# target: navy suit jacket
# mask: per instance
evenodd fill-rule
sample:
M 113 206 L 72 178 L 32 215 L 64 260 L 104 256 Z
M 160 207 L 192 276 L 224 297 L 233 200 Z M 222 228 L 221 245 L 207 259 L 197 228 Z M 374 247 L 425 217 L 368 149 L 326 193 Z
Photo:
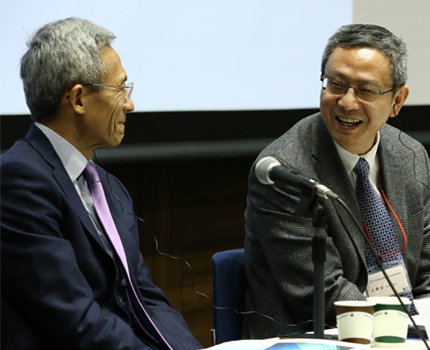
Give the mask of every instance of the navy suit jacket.
M 3 350 L 38 349 L 152 349 L 136 335 L 121 299 L 121 289 L 114 261 L 106 251 L 74 186 L 60 160 L 49 141 L 37 127 L 32 125 L 25 139 L 19 141 L 1 157 L 1 250 L 2 346 Z M 142 303 L 165 338 L 174 349 L 197 349 L 202 347 L 194 338 L 182 316 L 170 307 L 169 302 L 160 289 L 154 285 L 140 252 L 137 222 L 134 216 L 125 213 L 133 213 L 132 201 L 128 193 L 118 179 L 97 167 L 113 217 L 124 246 L 133 283 Z

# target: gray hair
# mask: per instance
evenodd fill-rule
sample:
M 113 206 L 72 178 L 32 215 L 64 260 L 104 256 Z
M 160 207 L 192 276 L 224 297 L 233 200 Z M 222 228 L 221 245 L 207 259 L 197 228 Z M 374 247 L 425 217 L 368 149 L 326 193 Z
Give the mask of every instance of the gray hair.
M 99 55 L 99 49 L 110 44 L 115 38 L 114 34 L 103 27 L 86 20 L 74 17 L 49 23 L 39 29 L 27 43 L 28 50 L 21 59 L 21 72 L 27 104 L 31 112 L 32 121 L 39 121 L 43 119 L 52 119 L 59 106 L 62 97 L 65 91 L 78 83 L 84 84 L 95 83 L 101 83 L 108 70 L 106 65 Z M 98 92 L 98 87 L 89 86 L 94 90 Z
M 323 53 L 321 69 L 323 73 L 328 60 L 335 48 L 339 46 L 343 48 L 350 46 L 373 48 L 381 50 L 390 60 L 390 68 L 391 76 L 395 90 L 406 83 L 407 77 L 407 51 L 405 43 L 399 38 L 385 28 L 377 25 L 367 24 L 350 24 L 341 27 L 330 37 Z

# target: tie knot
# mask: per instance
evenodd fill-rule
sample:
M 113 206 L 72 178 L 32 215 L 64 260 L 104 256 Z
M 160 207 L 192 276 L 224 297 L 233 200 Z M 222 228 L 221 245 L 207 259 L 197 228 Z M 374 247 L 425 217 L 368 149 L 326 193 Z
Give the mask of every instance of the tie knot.
M 353 170 L 357 175 L 359 177 L 368 177 L 369 171 L 369 165 L 365 159 L 364 158 L 360 158 Z
M 98 173 L 93 163 L 92 162 L 88 162 L 86 167 L 83 173 L 83 175 L 85 179 L 89 186 L 90 186 L 96 183 L 96 182 L 100 182 L 99 174 Z

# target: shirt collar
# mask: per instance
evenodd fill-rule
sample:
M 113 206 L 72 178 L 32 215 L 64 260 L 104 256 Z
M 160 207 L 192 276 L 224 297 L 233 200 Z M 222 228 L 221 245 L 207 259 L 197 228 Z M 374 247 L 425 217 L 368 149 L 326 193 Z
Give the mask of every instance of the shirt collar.
M 334 143 L 337 150 L 346 170 L 348 175 L 350 176 L 355 166 L 360 158 L 365 158 L 369 165 L 369 170 L 371 174 L 380 167 L 376 164 L 377 156 L 377 152 L 380 140 L 379 130 L 377 134 L 377 139 L 375 143 L 371 149 L 366 154 L 362 155 L 356 155 L 351 153 L 343 148 L 337 143 L 333 140 Z
M 35 121 L 35 125 L 41 130 L 51 143 L 54 149 L 59 157 L 67 172 L 72 182 L 75 182 L 82 173 L 86 166 L 88 161 L 82 153 L 78 150 L 70 143 L 61 136 L 54 131 L 48 127 Z

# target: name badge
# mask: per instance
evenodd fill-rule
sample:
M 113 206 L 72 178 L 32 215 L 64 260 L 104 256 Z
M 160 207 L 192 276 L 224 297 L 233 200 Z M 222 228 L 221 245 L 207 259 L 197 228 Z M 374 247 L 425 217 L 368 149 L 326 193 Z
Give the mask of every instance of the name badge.
M 392 289 L 388 283 L 382 272 L 381 271 L 369 275 L 368 280 L 367 290 L 367 294 L 369 297 L 386 296 L 391 296 L 395 294 Z M 399 293 L 407 291 L 410 289 L 408 284 L 405 271 L 404 266 L 401 265 L 391 268 L 385 270 L 389 278 L 397 292 Z

